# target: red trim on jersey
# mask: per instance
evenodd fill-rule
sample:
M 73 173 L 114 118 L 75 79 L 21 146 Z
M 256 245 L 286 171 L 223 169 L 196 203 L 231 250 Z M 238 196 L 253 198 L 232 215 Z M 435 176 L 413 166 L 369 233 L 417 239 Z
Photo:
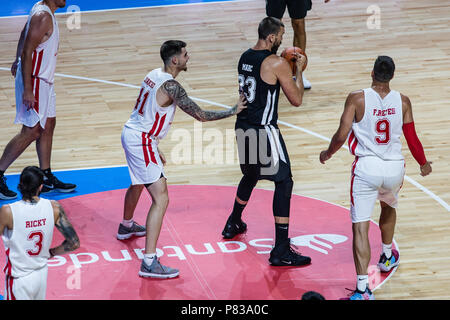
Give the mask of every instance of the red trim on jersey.
M 7 295 L 7 300 L 16 300 L 16 298 L 13 292 L 13 284 L 14 278 L 10 276 L 8 276 L 6 277 Z
M 358 138 L 357 140 L 356 135 L 354 141 L 354 142 L 351 148 L 351 151 L 353 155 L 355 155 L 355 151 L 358 144 Z
M 4 271 L 6 275 L 11 275 L 11 271 L 12 267 L 9 256 L 10 250 L 10 248 L 8 248 L 5 253 L 6 254 L 7 262 L 3 271 Z
M 352 165 L 352 174 L 350 190 L 350 194 L 351 204 L 354 205 L 353 191 L 353 187 L 355 175 L 354 172 L 355 172 L 356 164 L 359 158 L 357 157 L 355 157 L 355 159 Z
M 152 149 L 152 144 L 151 146 L 152 140 L 150 137 L 150 134 L 143 132 L 142 135 L 142 143 L 144 156 L 146 168 L 149 165 L 150 161 L 157 165 L 159 163 L 157 163 L 155 155 Z
M 152 162 L 157 165 L 157 163 L 154 153 L 152 149 L 152 144 L 151 146 L 152 140 L 150 137 L 150 135 L 148 135 L 148 144 L 147 146 L 150 157 Z
M 166 114 L 161 118 L 157 132 L 153 135 L 156 137 L 157 137 L 162 129 L 164 125 L 167 114 Z
M 32 55 L 32 74 L 33 76 L 34 72 L 36 65 L 37 53 L 35 49 Z
M 351 132 L 348 139 L 348 146 L 351 153 L 353 154 L 352 149 L 352 145 L 351 147 L 353 140 L 354 142 L 355 136 L 353 131 L 351 131 Z
M 142 144 L 144 157 L 145 161 L 145 165 L 148 166 L 149 162 L 149 158 L 146 147 L 147 142 L 146 139 L 146 133 L 144 132 L 142 132 Z
M 151 136 L 151 134 L 152 136 L 155 131 L 157 127 L 160 116 L 159 113 L 156 113 L 155 120 L 151 129 L 149 132 L 150 137 Z
M 5 253 L 7 261 L 4 271 L 6 275 L 6 287 L 7 295 L 6 299 L 9 300 L 16 300 L 14 295 L 12 291 L 13 283 L 13 278 L 11 275 L 11 271 L 12 267 L 11 262 L 9 256 L 10 252 L 10 248 L 8 248 Z
M 37 77 L 33 77 L 34 81 L 33 82 L 33 91 L 35 98 L 36 101 L 34 105 L 34 108 L 38 114 L 39 112 L 39 101 L 40 83 L 40 79 Z
M 41 50 L 38 55 L 36 64 L 36 68 L 33 74 L 32 75 L 36 77 L 38 77 L 40 70 L 42 62 L 44 50 Z

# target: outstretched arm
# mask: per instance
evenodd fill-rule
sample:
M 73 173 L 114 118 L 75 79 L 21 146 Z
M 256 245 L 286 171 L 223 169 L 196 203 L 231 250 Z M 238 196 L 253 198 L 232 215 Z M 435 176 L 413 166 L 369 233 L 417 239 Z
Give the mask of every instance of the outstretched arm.
M 61 233 L 65 239 L 62 244 L 54 248 L 50 248 L 50 253 L 51 257 L 57 255 L 61 255 L 67 253 L 76 249 L 80 247 L 80 242 L 77 234 L 67 217 L 67 216 L 62 206 L 56 201 L 52 201 L 52 205 L 57 218 L 55 222 L 55 226 Z
M 209 111 L 201 109 L 196 103 L 189 98 L 186 92 L 182 86 L 178 82 L 174 80 L 169 80 L 164 83 L 162 87 L 166 94 L 185 112 L 197 120 L 202 122 L 209 121 L 217 120 L 229 117 L 238 113 L 245 108 L 245 99 L 241 96 L 238 103 L 232 108 L 228 110 L 222 111 Z

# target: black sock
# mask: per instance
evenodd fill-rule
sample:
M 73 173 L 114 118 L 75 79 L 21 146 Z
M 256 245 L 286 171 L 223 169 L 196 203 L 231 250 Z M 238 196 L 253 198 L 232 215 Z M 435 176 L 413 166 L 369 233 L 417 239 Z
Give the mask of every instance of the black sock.
M 47 177 L 52 174 L 51 169 L 52 168 L 50 168 L 42 170 L 45 176 L 47 176 Z
M 287 240 L 288 238 L 288 234 L 289 224 L 281 224 L 275 223 L 275 245 L 277 245 Z
M 231 214 L 231 221 L 234 222 L 239 222 L 241 221 L 242 213 L 246 205 L 247 204 L 240 204 L 236 199 L 235 201 L 232 213 Z

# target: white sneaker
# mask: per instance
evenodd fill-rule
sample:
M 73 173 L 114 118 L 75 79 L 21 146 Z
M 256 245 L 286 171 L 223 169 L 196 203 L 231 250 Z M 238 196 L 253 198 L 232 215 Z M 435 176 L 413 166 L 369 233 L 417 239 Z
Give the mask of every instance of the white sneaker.
M 311 82 L 310 84 L 309 80 L 307 80 L 304 74 L 305 73 L 302 73 L 302 77 L 304 88 L 305 89 L 311 89 Z

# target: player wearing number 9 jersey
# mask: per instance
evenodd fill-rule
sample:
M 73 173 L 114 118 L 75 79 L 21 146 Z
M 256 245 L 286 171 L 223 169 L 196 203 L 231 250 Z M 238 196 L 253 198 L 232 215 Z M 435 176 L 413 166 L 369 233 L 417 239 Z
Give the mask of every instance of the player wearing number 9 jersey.
M 350 191 L 351 209 L 351 218 L 353 225 L 353 244 L 354 260 L 357 273 L 357 288 L 350 297 L 350 300 L 373 299 L 373 295 L 368 287 L 368 266 L 370 259 L 370 247 L 368 239 L 369 222 L 376 200 L 380 200 L 381 212 L 379 223 L 382 240 L 382 250 L 378 265 L 382 272 L 387 272 L 399 264 L 399 252 L 391 249 L 396 220 L 396 213 L 398 194 L 403 182 L 405 171 L 405 163 L 401 152 L 402 146 L 400 138 L 403 133 L 413 156 L 420 165 L 421 175 L 425 176 L 432 172 L 431 163 L 426 160 L 423 148 L 415 132 L 411 103 L 408 97 L 394 90 L 390 90 L 389 83 L 394 75 L 395 65 L 392 59 L 386 56 L 379 56 L 375 61 L 372 73 L 372 86 L 368 88 L 350 93 L 346 101 L 339 128 L 333 137 L 328 149 L 321 152 L 320 160 L 323 164 L 344 144 L 348 137 L 349 150 L 355 157 L 352 167 Z
M 6 260 L 6 265 L 3 269 L 5 273 L 5 300 L 45 300 L 48 267 L 47 260 L 55 255 L 60 255 L 72 251 L 79 247 L 79 240 L 62 207 L 57 201 L 52 201 L 39 197 L 43 184 L 44 173 L 38 167 L 26 167 L 21 174 L 19 188 L 22 194 L 22 200 L 10 204 L 4 205 L 0 208 L 0 232 L 5 246 Z M 51 248 L 54 226 L 65 236 L 65 240 L 59 247 Z

